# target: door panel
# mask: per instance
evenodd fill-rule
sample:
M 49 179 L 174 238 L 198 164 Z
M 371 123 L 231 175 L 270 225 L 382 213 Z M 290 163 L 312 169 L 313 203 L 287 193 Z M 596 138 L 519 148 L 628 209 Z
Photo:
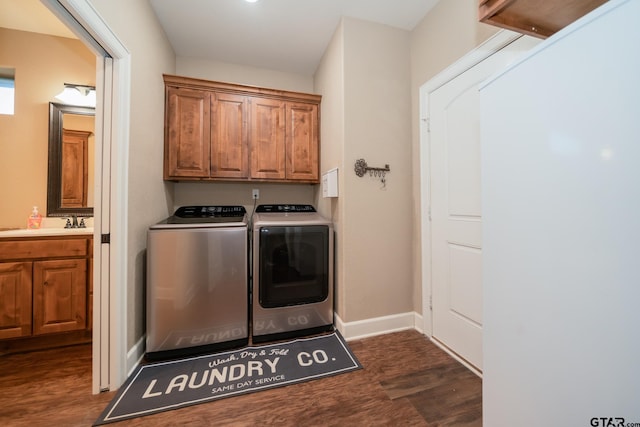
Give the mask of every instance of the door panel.
M 537 43 L 529 38 L 522 38 L 468 68 L 428 94 L 430 195 L 431 227 L 431 281 L 432 327 L 433 337 L 481 371 L 482 367 L 482 224 L 481 209 L 480 130 L 479 85 L 492 74 L 498 71 L 521 53 L 529 49 Z
M 206 92 L 179 88 L 169 88 L 167 92 L 167 119 L 168 123 L 166 129 L 168 142 L 165 154 L 165 179 L 173 177 L 208 177 L 210 173 L 210 94 Z
M 478 160 L 480 155 L 478 142 L 479 124 L 477 82 L 470 82 L 472 84 L 456 96 L 446 107 L 446 113 L 447 149 L 449 154 L 447 158 L 448 203 L 449 213 L 452 217 L 472 217 L 479 218 L 481 214 L 480 193 L 480 164 Z
M 433 336 L 481 370 L 482 353 L 481 314 L 482 307 L 481 266 L 481 231 L 479 165 L 479 99 L 477 86 L 487 74 L 478 73 L 473 68 L 431 94 L 430 101 L 431 135 L 432 243 L 433 265 L 432 269 L 433 287 Z
M 86 271 L 87 261 L 83 259 L 40 261 L 34 263 L 33 282 L 33 334 L 37 335 L 83 329 L 86 327 L 86 292 L 87 276 Z
M 14 338 L 31 335 L 32 305 L 32 262 L 0 263 L 0 339 Z
M 482 266 L 482 253 L 480 249 L 453 244 L 449 244 L 449 258 L 450 264 L 449 268 L 450 280 L 450 307 L 452 312 L 462 317 L 471 323 L 475 323 L 480 327 L 482 322 L 482 305 L 477 302 L 482 300 L 482 288 L 481 284 Z
M 211 177 L 248 178 L 248 136 L 247 132 L 248 110 L 246 97 L 232 94 L 220 93 L 213 93 L 211 97 Z
M 286 108 L 287 114 L 287 120 L 286 145 L 287 149 L 286 160 L 286 173 L 287 179 L 311 180 L 318 180 L 318 139 L 318 109 L 317 105 L 297 103 L 297 104 L 289 103 Z
M 269 99 L 253 98 L 251 102 L 251 154 L 251 178 L 274 179 L 285 179 L 285 105 L 283 101 Z

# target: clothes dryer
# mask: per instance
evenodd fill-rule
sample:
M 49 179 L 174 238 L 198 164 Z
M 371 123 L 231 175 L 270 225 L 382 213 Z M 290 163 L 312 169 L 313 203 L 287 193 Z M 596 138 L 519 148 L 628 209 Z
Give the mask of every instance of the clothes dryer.
M 333 330 L 334 316 L 334 234 L 332 222 L 318 214 L 311 205 L 259 205 L 255 212 L 252 229 L 253 256 L 252 277 L 252 342 L 261 342 L 311 334 Z

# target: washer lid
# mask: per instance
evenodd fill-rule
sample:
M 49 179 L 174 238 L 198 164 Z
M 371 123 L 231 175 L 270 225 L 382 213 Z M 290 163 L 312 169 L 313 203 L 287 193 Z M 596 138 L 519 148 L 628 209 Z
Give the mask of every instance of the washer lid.
M 242 206 L 184 206 L 177 209 L 174 215 L 152 226 L 151 229 L 174 228 L 232 227 L 246 227 L 247 221 L 246 209 Z

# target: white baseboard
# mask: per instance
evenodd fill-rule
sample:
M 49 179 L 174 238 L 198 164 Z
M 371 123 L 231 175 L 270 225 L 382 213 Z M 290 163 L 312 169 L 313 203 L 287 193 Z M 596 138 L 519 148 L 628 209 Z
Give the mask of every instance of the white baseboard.
M 348 341 L 410 329 L 415 329 L 422 333 L 422 316 L 415 312 L 404 313 L 374 318 L 345 323 L 336 313 L 335 316 L 335 325 L 345 339 Z
M 128 378 L 139 365 L 144 357 L 146 336 L 144 334 L 128 352 L 126 360 L 127 368 L 127 376 Z

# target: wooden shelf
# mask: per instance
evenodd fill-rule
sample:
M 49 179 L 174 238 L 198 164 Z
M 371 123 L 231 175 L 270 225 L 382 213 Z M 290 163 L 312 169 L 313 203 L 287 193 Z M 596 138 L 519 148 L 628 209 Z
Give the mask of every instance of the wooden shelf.
M 608 0 L 479 0 L 479 20 L 482 22 L 533 36 L 541 38 L 546 38 L 605 3 Z

